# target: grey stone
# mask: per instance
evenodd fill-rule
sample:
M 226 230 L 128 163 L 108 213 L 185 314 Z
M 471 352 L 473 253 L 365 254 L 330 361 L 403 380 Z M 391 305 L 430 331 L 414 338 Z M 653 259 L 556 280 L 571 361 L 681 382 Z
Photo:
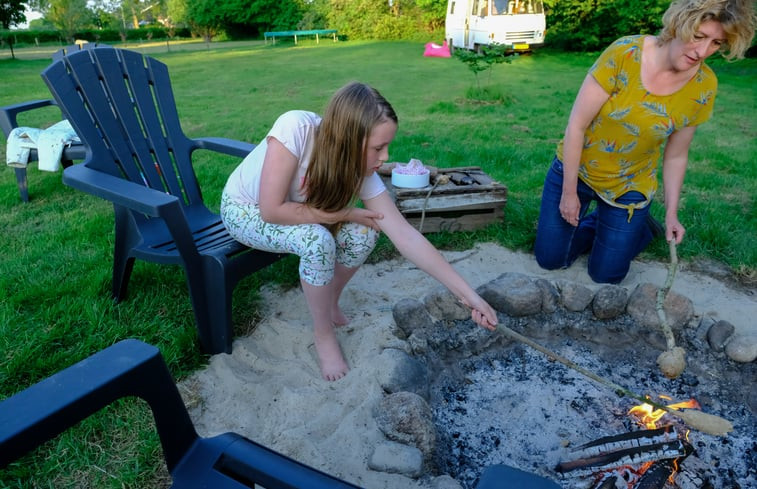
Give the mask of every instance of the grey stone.
M 709 330 L 717 321 L 711 316 L 706 314 L 701 317 L 696 330 L 695 334 L 695 338 L 701 341 L 709 341 L 707 338 L 709 334 Z
M 423 298 L 423 302 L 428 312 L 437 319 L 454 320 L 464 320 L 470 317 L 471 313 L 469 308 L 462 304 L 449 290 L 444 287 L 438 287 L 430 292 Z
M 617 285 L 605 285 L 597 290 L 592 301 L 592 309 L 594 316 L 600 319 L 612 319 L 624 314 L 628 300 L 628 293 L 625 288 Z
M 436 477 L 430 481 L 430 489 L 463 489 L 462 485 L 452 477 L 446 474 Z
M 414 299 L 406 298 L 397 302 L 392 308 L 392 312 L 395 323 L 405 338 L 410 335 L 416 330 L 421 329 L 428 329 L 433 327 L 434 321 L 423 303 Z
M 535 282 L 541 291 L 542 295 L 542 311 L 546 313 L 552 313 L 558 310 L 560 298 L 558 290 L 552 283 L 539 277 Z
M 725 346 L 725 353 L 731 360 L 742 363 L 749 363 L 757 359 L 757 334 L 737 334 L 732 336 Z
M 373 470 L 389 473 L 394 473 L 403 475 L 414 478 L 419 477 L 423 472 L 423 456 L 421 452 L 418 448 L 394 442 L 389 441 L 376 446 L 368 462 L 368 467 Z
M 389 440 L 417 447 L 422 453 L 425 460 L 430 460 L 434 453 L 436 442 L 436 431 L 431 410 L 427 402 L 420 395 L 410 392 L 397 392 L 384 397 L 377 406 L 374 416 L 379 428 Z
M 515 317 L 533 315 L 542 311 L 542 290 L 532 278 L 523 274 L 511 272 L 506 272 L 499 277 L 479 287 L 477 292 L 493 307 L 499 311 Z
M 383 366 L 377 373 L 377 380 L 384 391 L 388 393 L 394 393 L 404 391 L 409 391 L 421 395 L 424 399 L 429 399 L 429 387 L 428 376 L 426 368 L 420 361 L 412 357 L 405 352 L 398 349 L 389 348 L 383 350 L 379 356 L 379 360 Z
M 420 335 L 415 332 L 407 339 L 413 353 L 417 355 L 421 355 L 425 354 L 428 350 L 428 341 L 425 336 Z
M 730 323 L 724 320 L 721 320 L 714 323 L 707 331 L 707 339 L 708 343 L 713 350 L 719 352 L 723 352 L 727 343 L 735 331 L 735 327 Z
M 594 297 L 593 291 L 587 287 L 577 283 L 564 280 L 559 280 L 556 284 L 559 291 L 562 304 L 568 311 L 579 312 L 584 311 L 591 303 Z
M 627 307 L 627 313 L 642 326 L 653 328 L 661 328 L 660 321 L 656 308 L 657 295 L 659 288 L 653 284 L 645 283 L 637 286 L 630 296 Z M 663 307 L 668 324 L 673 329 L 681 329 L 694 317 L 694 307 L 690 299 L 671 290 L 667 294 Z

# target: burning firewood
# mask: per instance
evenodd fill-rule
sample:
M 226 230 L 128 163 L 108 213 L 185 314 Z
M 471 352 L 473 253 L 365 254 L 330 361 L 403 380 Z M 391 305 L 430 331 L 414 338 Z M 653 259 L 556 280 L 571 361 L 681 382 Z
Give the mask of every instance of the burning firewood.
M 733 424 L 724 418 L 691 409 L 677 410 L 651 400 L 594 373 L 580 366 L 568 359 L 554 352 L 500 323 L 496 328 L 509 337 L 523 343 L 591 379 L 614 390 L 617 395 L 630 397 L 651 405 L 657 409 L 661 409 L 673 416 L 678 418 L 691 428 L 716 436 L 724 436 L 733 429 Z
M 662 489 L 675 480 L 675 487 L 683 489 L 712 489 L 704 479 L 706 471 L 696 465 L 696 458 L 691 470 L 683 468 L 694 451 L 693 446 L 683 437 L 679 435 L 672 425 L 603 437 L 585 444 L 572 451 L 572 460 L 560 462 L 554 469 L 563 475 L 570 474 L 593 478 L 591 489 Z M 679 484 L 679 474 L 683 485 Z
M 668 273 L 664 286 L 660 288 L 657 295 L 656 308 L 658 316 L 660 320 L 660 324 L 666 339 L 667 349 L 658 356 L 657 361 L 658 366 L 664 375 L 670 379 L 674 379 L 681 375 L 684 370 L 686 365 L 685 356 L 685 351 L 683 348 L 676 346 L 674 334 L 667 320 L 666 314 L 664 310 L 664 304 L 667 294 L 671 287 L 676 273 L 678 262 L 675 241 L 673 238 L 669 243 L 671 261 L 668 268 Z
M 634 464 L 642 464 L 646 462 L 670 459 L 677 459 L 687 456 L 691 449 L 667 427 L 646 430 L 605 437 L 583 445 L 577 448 L 573 453 L 576 458 L 570 461 L 560 462 L 555 469 L 557 472 L 564 473 L 577 470 L 589 469 L 593 470 L 611 468 Z

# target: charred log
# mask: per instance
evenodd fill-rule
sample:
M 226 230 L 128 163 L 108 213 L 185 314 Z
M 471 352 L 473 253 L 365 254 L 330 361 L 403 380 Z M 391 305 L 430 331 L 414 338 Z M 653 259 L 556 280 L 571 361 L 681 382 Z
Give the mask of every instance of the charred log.
M 634 489 L 663 489 L 667 481 L 676 470 L 676 460 L 664 460 L 653 463 L 641 476 L 634 487 Z
M 687 456 L 685 443 L 678 439 L 676 434 L 665 427 L 656 429 L 625 433 L 608 437 L 604 437 L 580 446 L 575 453 L 578 458 L 570 461 L 560 462 L 555 469 L 559 474 L 581 469 L 595 469 L 611 468 L 626 465 L 641 464 L 647 462 L 680 458 Z
M 679 472 L 676 476 L 676 485 L 681 489 L 714 489 L 713 481 L 714 477 L 710 466 L 694 455 L 689 457 L 679 466 Z

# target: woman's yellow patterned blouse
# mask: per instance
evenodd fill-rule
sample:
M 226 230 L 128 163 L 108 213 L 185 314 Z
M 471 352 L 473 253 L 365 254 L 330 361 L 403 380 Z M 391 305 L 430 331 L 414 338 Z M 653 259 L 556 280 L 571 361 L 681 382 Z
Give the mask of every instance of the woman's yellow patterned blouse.
M 585 133 L 578 177 L 589 185 L 606 203 L 619 207 L 629 207 L 615 203 L 616 199 L 629 191 L 638 191 L 648 199 L 635 207 L 642 208 L 650 203 L 657 188 L 657 167 L 666 139 L 677 129 L 703 123 L 711 117 L 717 88 L 717 79 L 711 69 L 703 63 L 694 77 L 683 87 L 672 95 L 659 96 L 648 92 L 642 85 L 640 72 L 642 48 L 645 35 L 622 37 L 608 47 L 597 60 L 589 72 L 610 96 Z M 559 143 L 557 154 L 562 161 L 563 141 Z

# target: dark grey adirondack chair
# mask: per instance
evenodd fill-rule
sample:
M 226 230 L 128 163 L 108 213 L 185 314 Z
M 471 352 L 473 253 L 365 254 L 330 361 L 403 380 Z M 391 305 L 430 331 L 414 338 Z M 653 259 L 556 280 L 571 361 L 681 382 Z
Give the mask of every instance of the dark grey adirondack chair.
M 122 341 L 26 389 L 0 403 L 0 469 L 120 398 L 135 396 L 147 401 L 153 413 L 166 464 L 173 480 L 172 489 L 202 488 L 235 489 L 262 487 L 269 489 L 354 489 L 358 487 L 298 462 L 235 433 L 227 433 L 208 438 L 198 436 L 177 388 L 158 349 L 140 341 L 131 339 Z
M 35 448 L 120 398 L 135 396 L 147 401 L 152 411 L 167 467 L 172 476 L 174 489 L 206 488 L 221 489 L 240 489 L 256 487 L 271 489 L 355 489 L 359 487 L 298 462 L 235 433 L 227 433 L 208 438 L 200 437 L 196 431 L 176 386 L 158 349 L 141 341 L 131 339 L 120 342 L 32 386 L 0 403 L 0 470 Z M 525 488 L 532 489 L 560 489 L 557 484 L 534 474 L 504 465 L 495 465 L 485 468 L 475 489 Z
M 251 144 L 222 138 L 190 139 L 182 132 L 167 67 L 159 61 L 136 52 L 113 48 L 94 48 L 68 54 L 55 62 L 43 71 L 42 76 L 66 118 L 70 121 L 86 148 L 85 162 L 64 169 L 64 184 L 113 202 L 115 214 L 115 243 L 112 292 L 117 301 L 124 298 L 135 258 L 157 263 L 182 265 L 185 271 L 202 349 L 211 354 L 231 351 L 233 333 L 231 316 L 232 292 L 239 280 L 279 259 L 280 255 L 247 248 L 230 237 L 218 215 L 206 208 L 192 164 L 192 153 L 199 149 L 211 150 L 244 158 L 255 146 Z
M 18 118 L 21 114 L 46 107 L 58 105 L 51 99 L 39 99 L 0 107 L 0 128 L 7 139 L 13 129 L 19 127 Z M 70 166 L 77 160 L 81 160 L 86 156 L 83 144 L 73 143 L 64 149 L 61 159 L 62 168 Z M 14 168 L 20 197 L 23 202 L 29 202 L 27 168 Z M 97 43 L 86 43 L 84 44 L 74 44 L 59 50 L 53 54 L 52 59 L 57 60 L 70 53 L 85 49 L 90 49 L 96 47 Z M 29 162 L 37 161 L 38 157 L 36 149 L 30 149 Z

